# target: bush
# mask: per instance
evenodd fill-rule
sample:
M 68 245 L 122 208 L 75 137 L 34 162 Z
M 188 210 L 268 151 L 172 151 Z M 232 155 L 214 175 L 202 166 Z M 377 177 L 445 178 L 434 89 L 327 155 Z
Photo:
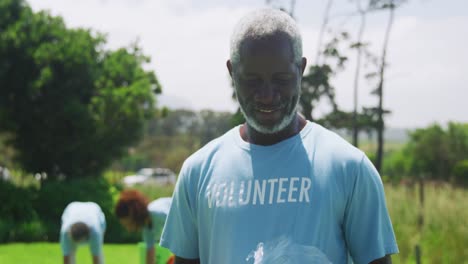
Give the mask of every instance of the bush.
M 373 165 L 375 166 L 376 162 L 376 156 L 374 152 L 365 152 L 366 155 Z
M 46 231 L 45 227 L 42 222 L 38 220 L 33 221 L 20 223 L 16 225 L 16 227 L 14 231 L 13 238 L 14 241 L 29 242 L 41 241 L 46 240 L 47 236 L 46 235 Z
M 114 213 L 114 205 L 120 191 L 118 187 L 111 185 L 102 177 L 89 177 L 82 179 L 75 179 L 67 181 L 60 181 L 44 182 L 38 194 L 37 198 L 34 202 L 34 206 L 41 220 L 45 227 L 48 241 L 58 241 L 61 222 L 61 216 L 66 206 L 73 201 L 89 201 L 97 203 L 101 208 L 106 218 L 106 223 L 107 227 L 105 237 L 105 242 L 121 243 L 126 242 L 135 242 L 140 240 L 140 236 L 135 234 L 129 234 L 120 224 Z
M 11 241 L 12 235 L 12 230 L 14 230 L 14 226 L 13 221 L 7 219 L 3 219 L 3 218 L 4 217 L 0 218 L 0 243 L 3 243 Z
M 399 150 L 394 152 L 390 153 L 384 161 L 383 166 L 383 174 L 388 176 L 392 182 L 398 182 L 405 177 L 409 177 L 410 173 L 411 160 L 411 156 L 405 153 L 404 150 Z
M 61 223 L 61 216 L 66 206 L 72 201 L 91 201 L 97 203 L 105 214 L 107 227 L 104 239 L 106 243 L 133 243 L 141 240 L 141 234 L 128 232 L 122 227 L 114 213 L 114 207 L 122 188 L 116 181 L 112 185 L 103 177 L 90 177 L 82 179 L 74 179 L 67 181 L 43 181 L 40 189 L 28 187 L 18 187 L 9 182 L 0 181 L 0 200 L 3 204 L 0 208 L 0 243 L 19 241 L 23 242 L 42 241 L 58 242 Z M 159 188 L 155 190 L 150 188 L 143 188 L 149 198 L 154 199 L 160 196 L 170 196 L 173 186 Z
M 464 160 L 455 164 L 454 168 L 453 169 L 452 174 L 454 178 L 454 182 L 463 186 L 468 186 L 468 160 Z
M 36 241 L 45 239 L 45 230 L 31 202 L 37 196 L 37 189 L 29 187 L 18 187 L 9 182 L 2 181 L 0 184 L 0 200 L 3 204 L 0 208 L 0 214 L 2 217 L 0 220 L 0 242 L 5 242 L 20 241 L 25 242 Z
M 2 216 L 2 220 L 10 220 L 14 222 L 27 221 L 35 219 L 36 215 L 32 206 L 30 202 L 33 198 L 35 194 L 35 189 L 31 188 L 23 188 L 17 187 L 11 183 L 4 181 L 0 181 L 0 200 L 2 205 L 0 208 L 0 215 Z

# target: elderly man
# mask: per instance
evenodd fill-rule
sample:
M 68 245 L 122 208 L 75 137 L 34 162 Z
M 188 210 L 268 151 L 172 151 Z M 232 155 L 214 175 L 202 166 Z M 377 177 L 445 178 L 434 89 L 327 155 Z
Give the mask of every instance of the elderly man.
M 176 263 L 219 263 L 228 264 L 251 263 L 251 259 L 258 263 L 371 263 L 391 263 L 390 255 L 399 252 L 387 210 L 382 182 L 377 172 L 365 154 L 335 134 L 317 124 L 306 120 L 297 113 L 301 79 L 306 65 L 306 59 L 302 57 L 301 36 L 294 20 L 281 10 L 263 9 L 252 13 L 243 18 L 236 27 L 231 40 L 231 52 L 227 67 L 233 81 L 238 101 L 246 122 L 206 145 L 186 160 L 182 168 L 174 194 L 171 208 L 161 239 L 161 245 L 170 249 L 176 256 Z
M 89 244 L 90 250 L 92 256 L 93 264 L 103 264 L 104 262 L 102 247 L 106 225 L 105 217 L 99 206 L 93 202 L 71 202 L 65 209 L 61 218 L 62 221 L 60 233 L 60 243 L 63 255 L 64 256 L 63 261 L 64 264 L 75 264 L 75 254 L 78 246 L 84 244 Z

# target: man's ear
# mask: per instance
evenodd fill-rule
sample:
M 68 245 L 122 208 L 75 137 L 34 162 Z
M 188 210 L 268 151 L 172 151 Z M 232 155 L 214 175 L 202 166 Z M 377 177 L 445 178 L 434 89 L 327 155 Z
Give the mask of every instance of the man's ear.
M 232 79 L 233 75 L 233 72 L 232 65 L 230 60 L 227 60 L 226 65 L 228 69 L 229 73 Z
M 302 69 L 302 73 L 303 75 L 307 64 L 307 60 L 304 56 L 302 59 L 302 63 L 301 68 L 302 66 L 301 71 Z

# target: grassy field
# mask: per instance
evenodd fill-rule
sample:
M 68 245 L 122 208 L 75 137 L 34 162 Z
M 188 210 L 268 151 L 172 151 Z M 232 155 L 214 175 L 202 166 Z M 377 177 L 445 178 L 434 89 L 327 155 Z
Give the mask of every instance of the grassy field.
M 454 188 L 443 184 L 425 184 L 424 193 L 424 205 L 420 207 L 420 192 L 418 187 L 398 186 L 386 185 L 386 193 L 388 206 L 400 250 L 400 254 L 393 257 L 393 263 L 415 263 L 415 246 L 420 245 L 422 252 L 422 263 L 468 263 L 468 191 L 465 189 Z M 421 228 L 419 224 L 420 215 L 423 215 L 423 224 Z
M 420 191 L 418 186 L 398 185 L 387 184 L 385 188 L 388 208 L 391 216 L 399 247 L 401 253 L 392 257 L 394 264 L 400 263 L 409 264 L 415 263 L 415 246 L 419 245 L 422 251 L 422 263 L 446 264 L 457 263 L 468 264 L 468 189 L 454 188 L 445 184 L 427 183 L 424 189 L 424 206 L 420 205 Z M 16 243 L 14 244 L 0 244 L 0 263 L 60 263 L 61 257 L 58 244 L 50 243 L 38 243 L 24 244 Z M 139 254 L 137 245 L 110 245 L 106 244 L 104 248 L 106 263 L 116 263 L 123 264 L 138 263 Z M 77 263 L 91 263 L 87 247 L 81 247 L 78 252 Z M 140 187 L 148 196 L 154 198 L 164 192 L 165 196 L 170 194 L 169 188 L 162 190 L 155 190 L 144 187 Z M 418 224 L 421 214 L 424 220 L 422 227 Z
M 58 243 L 14 243 L 0 245 L 0 263 L 17 263 L 46 264 L 63 263 L 60 247 Z M 104 254 L 106 263 L 117 263 L 122 264 L 139 263 L 139 252 L 137 244 L 106 244 L 104 247 Z M 79 248 L 77 252 L 76 263 L 83 264 L 92 264 L 92 262 L 88 247 L 84 246 Z

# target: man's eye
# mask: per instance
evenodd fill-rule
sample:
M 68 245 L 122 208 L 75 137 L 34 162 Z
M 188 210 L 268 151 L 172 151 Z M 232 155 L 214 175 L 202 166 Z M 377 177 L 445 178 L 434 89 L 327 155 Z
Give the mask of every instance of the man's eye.
M 275 78 L 274 81 L 280 84 L 286 84 L 290 82 L 291 82 L 292 78 L 288 77 L 277 77 L 279 78 Z
M 259 84 L 262 81 L 258 78 L 247 78 L 243 80 L 246 82 L 244 83 L 251 85 Z

